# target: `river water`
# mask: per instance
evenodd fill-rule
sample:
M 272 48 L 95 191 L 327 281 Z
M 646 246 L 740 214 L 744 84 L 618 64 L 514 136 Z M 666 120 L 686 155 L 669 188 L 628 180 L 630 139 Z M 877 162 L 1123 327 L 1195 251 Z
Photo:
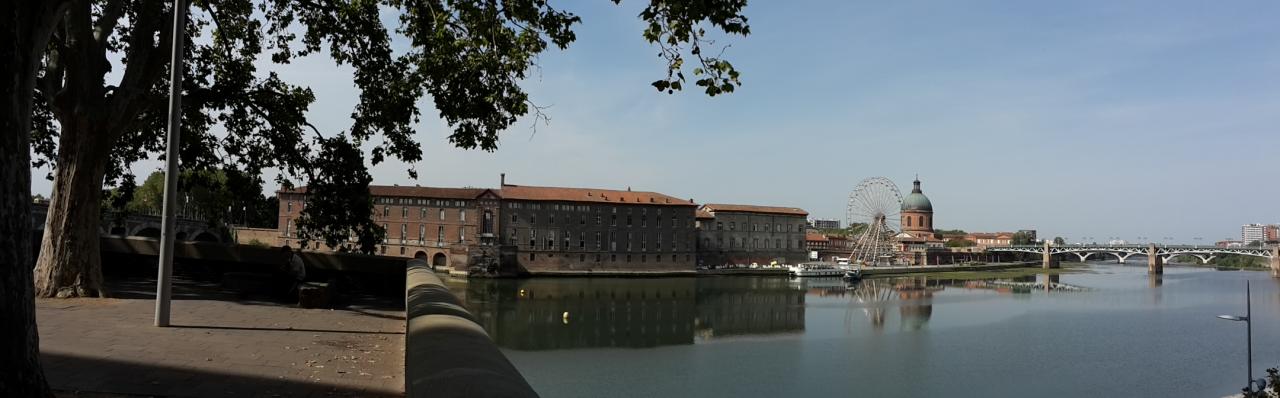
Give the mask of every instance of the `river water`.
M 1280 364 L 1280 279 L 1263 272 L 1168 267 L 1162 277 L 1149 277 L 1144 267 L 1092 263 L 1078 271 L 1052 276 L 1043 274 L 1000 280 L 958 280 L 939 275 L 875 279 L 848 286 L 840 280 L 732 277 L 630 279 L 590 278 L 455 281 L 453 286 L 533 387 L 544 397 L 647 397 L 680 396 L 715 397 L 835 395 L 839 396 L 1106 397 L 1220 397 L 1239 391 L 1245 380 L 1245 323 L 1216 319 L 1217 314 L 1244 314 L 1244 280 L 1252 280 L 1255 374 Z

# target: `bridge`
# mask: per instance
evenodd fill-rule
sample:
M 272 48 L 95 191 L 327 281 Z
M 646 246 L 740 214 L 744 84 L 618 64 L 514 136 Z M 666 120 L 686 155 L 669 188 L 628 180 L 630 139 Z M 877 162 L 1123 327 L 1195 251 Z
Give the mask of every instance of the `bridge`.
M 1147 257 L 1149 273 L 1163 273 L 1163 264 L 1179 256 L 1190 256 L 1199 259 L 1202 264 L 1206 264 L 1218 256 L 1227 254 L 1253 256 L 1268 259 L 1272 271 L 1280 271 L 1280 246 L 1254 247 L 1226 247 L 1195 245 L 1096 245 L 1082 244 L 1055 245 L 1048 243 L 1042 245 L 1017 245 L 985 248 L 987 252 L 1023 253 L 1042 254 L 1045 268 L 1053 268 L 1057 266 L 1053 255 L 1075 255 L 1083 262 L 1095 255 L 1104 256 L 1109 255 L 1114 256 L 1123 264 L 1130 256 L 1139 255 Z
M 161 216 L 156 214 L 133 214 L 117 220 L 111 215 L 105 215 L 104 220 L 98 227 L 99 236 L 160 238 L 162 222 Z M 175 241 L 210 242 L 223 242 L 222 234 L 210 228 L 209 223 L 197 217 L 179 215 L 175 224 Z M 48 203 L 37 203 L 32 205 L 32 229 L 38 237 L 43 235 L 48 209 Z

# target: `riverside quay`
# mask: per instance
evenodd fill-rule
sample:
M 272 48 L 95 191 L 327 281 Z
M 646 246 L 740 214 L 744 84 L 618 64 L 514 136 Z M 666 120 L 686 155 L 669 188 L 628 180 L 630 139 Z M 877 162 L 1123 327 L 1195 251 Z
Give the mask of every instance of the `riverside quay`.
M 692 273 L 698 265 L 718 265 L 742 263 L 793 263 L 804 260 L 805 211 L 795 208 L 734 205 L 699 205 L 693 201 L 655 192 L 585 188 L 509 185 L 503 175 L 499 188 L 456 188 L 409 186 L 369 186 L 374 202 L 374 219 L 386 229 L 386 237 L 376 250 L 382 255 L 424 259 L 434 267 L 477 274 L 590 275 L 630 274 L 641 275 Z M 276 192 L 280 201 L 278 230 L 240 231 L 237 240 L 296 247 L 300 244 L 295 222 L 300 217 L 307 194 L 305 187 Z M 717 225 L 742 225 L 741 231 L 731 233 L 734 245 L 721 245 L 718 236 L 729 231 L 701 231 Z M 329 251 L 327 247 L 314 243 L 308 250 Z

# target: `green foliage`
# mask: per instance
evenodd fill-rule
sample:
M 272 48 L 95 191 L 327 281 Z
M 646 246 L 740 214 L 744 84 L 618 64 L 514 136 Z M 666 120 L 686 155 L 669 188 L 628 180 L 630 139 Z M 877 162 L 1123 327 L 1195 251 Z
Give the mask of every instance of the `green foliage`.
M 1031 235 L 1027 233 L 1019 231 L 1021 232 L 1016 232 L 1012 235 L 1011 244 L 1014 245 L 1029 245 L 1036 244 L 1036 241 L 1032 239 Z
M 946 247 L 971 247 L 976 245 L 976 243 L 970 240 L 965 239 L 961 238 L 955 238 L 948 240 L 945 244 Z
M 1235 254 L 1222 254 L 1209 261 L 1209 264 L 1226 268 L 1263 268 L 1268 266 L 1261 258 L 1250 256 Z
M 274 228 L 277 222 L 278 204 L 274 196 L 268 197 L 263 196 L 261 182 L 234 170 L 183 170 L 178 183 L 179 195 L 177 201 L 179 215 L 203 218 L 215 226 L 227 224 L 240 224 L 248 226 Z M 130 214 L 160 214 L 163 210 L 163 201 L 165 173 L 156 170 L 148 176 L 141 186 L 124 185 L 110 190 L 104 198 L 104 208 L 124 217 Z
M 369 148 L 368 162 L 375 166 L 390 157 L 412 164 L 422 159 L 422 144 L 413 139 L 423 103 L 431 103 L 451 131 L 447 141 L 460 148 L 492 151 L 498 147 L 499 134 L 523 116 L 546 117 L 521 86 L 538 57 L 552 46 L 563 50 L 577 38 L 573 28 L 583 20 L 542 0 L 356 0 L 193 0 L 186 31 L 181 162 L 187 169 L 236 171 L 250 182 L 260 182 L 262 170 L 278 170 L 277 182 L 288 188 L 293 182 L 322 187 L 307 197 L 308 229 L 328 243 L 347 240 L 334 235 L 345 231 L 370 240 L 382 233 L 370 220 L 357 217 L 371 212 L 347 206 L 373 206 L 366 198 L 367 173 L 362 148 Z M 67 5 L 41 63 L 34 97 L 32 144 L 35 165 L 56 165 L 84 148 L 111 148 L 93 153 L 81 167 L 105 169 L 105 186 L 118 188 L 106 196 L 113 208 L 121 208 L 133 198 L 129 165 L 163 151 L 167 110 L 167 63 L 173 26 L 170 2 L 154 0 L 107 0 Z M 639 16 L 645 23 L 643 38 L 660 48 L 659 58 L 667 62 L 666 75 L 652 86 L 669 94 L 683 89 L 687 58 L 697 86 L 710 96 L 732 92 L 742 82 L 731 63 L 717 54 L 708 27 L 727 36 L 749 35 L 744 0 L 708 1 L 650 0 Z M 308 86 L 284 80 L 269 68 L 315 54 L 325 56 L 353 71 L 353 83 L 359 93 L 349 126 L 314 126 L 306 116 L 316 96 Z M 154 206 L 154 193 L 145 182 L 137 206 Z M 220 191 L 206 192 L 213 205 L 224 205 Z M 108 87 L 107 73 L 112 71 L 121 81 Z M 375 240 L 358 244 L 371 251 Z M 384 23 L 383 15 L 397 16 L 392 23 Z M 405 173 L 417 178 L 412 165 Z
M 1056 245 L 1062 245 L 1066 243 L 1064 238 L 1062 237 L 1056 237 L 1053 239 L 1053 243 Z
M 948 229 L 936 229 L 935 234 L 942 236 L 960 236 L 967 235 L 966 231 L 958 229 L 946 230 Z
M 1242 388 L 1242 398 L 1280 398 L 1280 371 L 1276 368 L 1267 368 L 1265 379 L 1267 382 L 1267 387 L 1261 391 L 1251 392 L 1251 388 Z

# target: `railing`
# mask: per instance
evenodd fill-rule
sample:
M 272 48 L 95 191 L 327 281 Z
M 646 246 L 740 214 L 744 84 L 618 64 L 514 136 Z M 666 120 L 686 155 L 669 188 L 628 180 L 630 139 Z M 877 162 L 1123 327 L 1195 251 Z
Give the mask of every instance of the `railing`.
M 406 397 L 537 397 L 536 393 L 519 372 L 502 353 L 461 302 L 432 271 L 426 261 L 416 259 L 409 261 L 406 279 L 405 386 Z

